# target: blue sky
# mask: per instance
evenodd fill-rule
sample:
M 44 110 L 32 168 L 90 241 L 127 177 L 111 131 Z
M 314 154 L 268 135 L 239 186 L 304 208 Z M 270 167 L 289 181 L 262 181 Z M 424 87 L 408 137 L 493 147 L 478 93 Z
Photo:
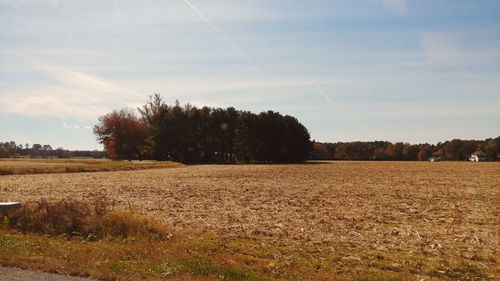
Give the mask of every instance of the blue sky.
M 270 109 L 297 117 L 309 130 L 312 138 L 321 141 L 385 140 L 415 143 L 444 141 L 455 138 L 482 139 L 500 135 L 500 1 L 440 0 L 346 0 L 342 1 L 296 0 L 279 1 L 259 0 L 162 0 L 138 1 L 72 0 L 0 0 L 0 141 L 14 140 L 19 143 L 38 143 L 73 149 L 100 149 L 90 128 L 97 123 L 97 117 L 112 110 L 143 105 L 150 94 L 160 93 L 166 101 L 223 107 L 229 106 L 259 112 Z

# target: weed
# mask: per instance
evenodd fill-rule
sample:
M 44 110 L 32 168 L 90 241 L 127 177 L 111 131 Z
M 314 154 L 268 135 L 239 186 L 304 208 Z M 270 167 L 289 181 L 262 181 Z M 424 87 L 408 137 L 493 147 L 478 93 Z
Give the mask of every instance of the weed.
M 8 214 L 2 224 L 4 228 L 17 230 L 23 233 L 30 233 L 45 234 L 54 236 L 61 235 L 67 237 L 80 236 L 92 240 L 96 240 L 108 237 L 123 239 L 127 239 L 131 237 L 145 238 L 151 240 L 161 240 L 169 238 L 170 236 L 165 227 L 160 225 L 148 218 L 128 213 L 112 211 L 110 202 L 104 199 L 97 199 L 91 201 L 61 200 L 53 202 L 43 200 L 25 203 L 22 208 Z

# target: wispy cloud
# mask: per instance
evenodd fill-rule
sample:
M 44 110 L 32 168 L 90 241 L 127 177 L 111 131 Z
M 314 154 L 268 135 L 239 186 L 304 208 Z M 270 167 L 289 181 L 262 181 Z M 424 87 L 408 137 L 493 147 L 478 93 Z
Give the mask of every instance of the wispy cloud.
M 73 70 L 37 59 L 23 55 L 21 56 L 31 62 L 36 68 L 55 80 L 76 90 L 81 89 L 96 91 L 103 93 L 111 93 L 119 95 L 130 95 L 142 98 L 145 98 L 145 95 L 139 93 L 116 85 L 102 78 L 98 77 L 79 71 Z
M 0 0 L 0 4 L 7 4 L 12 5 L 16 7 L 21 5 L 32 4 L 42 4 L 49 5 L 55 7 L 59 6 L 60 2 L 60 0 Z
M 460 43 L 460 38 L 459 34 L 451 32 L 422 31 L 419 35 L 420 44 L 423 51 L 426 56 L 433 60 L 440 62 L 451 62 L 455 61 L 460 58 L 461 48 Z
M 80 124 L 69 125 L 65 122 L 63 122 L 62 126 L 64 127 L 62 128 L 69 129 L 75 129 L 79 130 L 82 128 L 78 125 Z
M 79 99 L 69 98 L 63 99 L 59 96 L 51 95 L 50 92 L 36 92 L 37 96 L 30 96 L 13 100 L 2 99 L 0 102 L 4 112 L 13 113 L 23 116 L 34 117 L 54 117 L 63 119 L 66 118 L 73 118 L 83 120 L 95 120 L 100 115 L 108 111 L 109 108 L 101 106 L 91 105 L 87 103 L 83 103 Z
M 146 1 L 30 0 L 0 0 L 0 37 L 0 114 L 25 125 L 26 118 L 60 128 L 67 138 L 87 134 L 89 143 L 95 142 L 87 126 L 97 122 L 97 117 L 114 109 L 142 105 L 149 94 L 160 93 L 169 104 L 176 100 L 201 106 L 228 106 L 255 111 L 275 109 L 303 120 L 316 120 L 306 125 L 325 135 L 335 136 L 344 134 L 337 126 L 348 128 L 356 122 L 361 135 L 376 121 L 385 124 L 400 124 L 400 130 L 413 127 L 419 116 L 454 119 L 467 118 L 476 122 L 499 120 L 492 112 L 498 111 L 500 47 L 498 37 L 499 18 L 493 14 L 499 5 L 491 1 L 477 6 L 466 0 L 419 1 L 415 0 L 310 1 L 296 0 L 269 1 L 195 0 Z M 22 135 L 14 124 L 9 128 L 1 129 L 7 135 Z M 436 122 L 431 120 L 417 133 L 425 135 Z M 81 129 L 62 129 L 63 121 L 69 128 L 78 123 Z M 448 108 L 456 99 L 464 102 Z M 380 104 L 389 101 L 393 104 Z
M 265 90 L 276 91 L 299 87 L 310 87 L 313 94 L 319 90 L 310 86 L 315 83 L 312 79 L 305 77 L 288 77 L 261 79 L 244 76 L 231 77 L 211 76 L 190 76 L 168 77 L 151 76 L 151 77 L 136 78 L 131 84 L 135 88 L 146 88 L 151 84 L 156 85 L 155 89 L 161 93 L 167 95 L 188 95 L 208 94 L 245 91 L 258 92 Z M 332 78 L 318 79 L 316 83 L 324 85 L 333 85 L 349 83 L 355 83 L 360 80 L 352 76 L 345 78 L 340 78 L 336 79 Z
M 403 120 L 410 122 L 425 120 L 429 120 L 436 121 L 445 119 L 449 120 L 466 119 L 490 118 L 494 117 L 496 118 L 500 117 L 500 113 L 498 104 L 491 104 L 486 106 L 480 101 L 468 100 L 460 101 L 450 101 L 445 107 L 441 104 L 429 104 L 425 101 L 419 102 L 399 102 L 401 101 L 373 102 L 369 105 L 352 102 L 343 103 L 341 114 L 331 115 L 329 110 L 326 106 L 319 108 L 316 106 L 302 106 L 298 107 L 294 105 L 288 107 L 289 110 L 297 112 L 306 112 L 312 110 L 316 110 L 316 114 L 310 120 L 349 121 L 356 121 L 377 122 L 384 126 L 389 122 L 397 123 Z M 426 114 L 422 114 L 422 108 L 425 108 Z M 467 111 L 461 111 L 462 108 L 467 108 Z
M 381 0 L 384 6 L 389 10 L 399 15 L 406 15 L 408 11 L 408 5 L 407 0 Z
M 109 105 L 104 106 L 113 100 L 144 100 L 146 96 L 132 90 L 119 86 L 100 77 L 58 65 L 22 54 L 16 54 L 23 58 L 25 62 L 29 62 L 28 68 L 37 70 L 40 74 L 53 81 L 48 81 L 43 85 L 36 86 L 22 85 L 17 87 L 2 91 L 5 98 L 0 100 L 2 107 L 0 111 L 15 113 L 23 116 L 40 117 L 75 118 L 81 120 L 93 120 L 110 109 Z
M 218 28 L 197 8 L 193 5 L 187 0 L 183 0 L 194 12 L 198 14 L 199 17 L 209 25 L 211 29 L 221 37 L 241 58 L 251 66 L 254 71 L 258 72 L 259 70 L 256 64 L 235 45 L 230 39 L 220 32 Z M 331 99 L 322 88 L 318 82 L 311 78 L 309 78 L 310 82 L 317 90 L 326 100 L 329 104 L 335 105 Z
M 239 56 L 255 70 L 258 71 L 258 70 L 255 64 L 249 58 L 249 57 L 244 54 L 230 39 L 220 32 L 218 28 L 198 9 L 194 6 L 187 0 L 182 0 L 206 23 L 206 24 L 210 26 L 211 29 L 221 37 L 221 39 L 225 41 Z

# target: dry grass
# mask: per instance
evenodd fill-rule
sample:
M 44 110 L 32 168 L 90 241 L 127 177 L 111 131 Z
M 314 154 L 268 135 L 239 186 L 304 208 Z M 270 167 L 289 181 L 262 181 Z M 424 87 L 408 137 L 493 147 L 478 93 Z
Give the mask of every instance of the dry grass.
M 113 199 L 117 208 L 153 217 L 164 224 L 175 233 L 183 233 L 190 238 L 183 245 L 198 254 L 223 264 L 230 264 L 277 278 L 309 278 L 313 280 L 404 280 L 422 278 L 433 280 L 498 280 L 500 276 L 498 263 L 500 203 L 500 163 L 473 163 L 451 162 L 430 163 L 404 162 L 334 162 L 323 164 L 285 165 L 203 165 L 169 169 L 103 173 L 0 176 L 0 197 L 15 201 L 103 196 Z
M 80 240 L 66 240 L 58 238 L 31 235 L 23 236 L 17 234 L 0 232 L 0 264 L 72 275 L 89 276 L 102 280 L 112 281 L 117 280 L 189 280 L 268 281 L 285 281 L 289 279 L 266 277 L 241 268 L 237 268 L 233 265 L 221 263 L 193 252 L 185 246 L 194 246 L 179 238 L 168 241 L 154 241 L 142 240 L 120 243 L 105 241 L 88 242 Z
M 199 240 L 193 244 L 189 236 L 177 235 L 175 239 L 165 226 L 149 218 L 128 212 L 113 212 L 110 202 L 101 198 L 86 201 L 64 200 L 49 202 L 44 200 L 26 203 L 19 209 L 12 210 L 3 214 L 0 223 L 0 264 L 22 267 L 66 274 L 89 276 L 105 280 L 128 280 L 132 279 L 155 280 L 162 277 L 169 277 L 185 280 L 211 280 L 215 278 L 225 280 L 247 280 L 262 281 L 279 279 L 262 277 L 251 272 L 226 266 L 215 261 L 204 250 L 210 237 Z M 217 243 L 212 242 L 209 246 L 214 247 Z M 202 250 L 200 254 L 194 252 Z
M 0 175 L 31 174 L 65 173 L 91 172 L 112 171 L 133 170 L 174 167 L 178 167 L 182 164 L 168 161 L 161 162 L 151 161 L 110 161 L 106 159 L 89 159 L 83 158 L 61 159 L 46 159 L 40 158 L 36 159 L 24 158 L 18 158 L 16 159 L 0 159 Z
M 166 229 L 150 219 L 146 217 L 131 214 L 120 211 L 114 211 L 111 202 L 101 197 L 92 200 L 80 201 L 69 199 L 50 202 L 43 199 L 39 201 L 29 202 L 24 203 L 21 208 L 7 212 L 0 225 L 8 230 L 14 229 L 24 233 L 28 233 L 45 234 L 53 236 L 73 237 L 77 236 L 83 238 L 87 241 L 93 241 L 106 238 L 128 239 L 132 237 L 139 237 L 140 239 L 155 240 L 159 240 L 168 239 L 171 235 Z

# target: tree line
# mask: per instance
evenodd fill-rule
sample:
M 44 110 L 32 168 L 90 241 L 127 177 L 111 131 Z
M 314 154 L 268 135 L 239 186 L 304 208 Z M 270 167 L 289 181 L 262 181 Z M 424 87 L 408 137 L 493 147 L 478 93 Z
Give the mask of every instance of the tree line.
M 82 157 L 103 158 L 105 155 L 103 151 L 93 150 L 68 150 L 60 147 L 54 150 L 51 145 L 45 144 L 46 145 L 36 144 L 18 144 L 14 141 L 7 141 L 5 142 L 0 142 L 0 158 L 15 158 L 19 157 L 44 158 L 61 158 Z
M 374 160 L 397 161 L 421 161 L 426 160 L 431 157 L 439 158 L 443 160 L 462 161 L 467 160 L 471 154 L 477 151 L 483 151 L 489 161 L 496 161 L 500 152 L 500 136 L 496 138 L 491 138 L 484 140 L 464 140 L 456 139 L 435 144 L 412 144 L 399 142 L 393 143 L 386 141 L 358 142 L 339 142 L 335 143 L 321 142 L 313 142 L 313 149 L 309 158 L 320 160 Z
M 111 158 L 122 159 L 145 159 L 168 160 L 186 163 L 283 163 L 302 162 L 307 159 L 312 147 L 308 130 L 294 117 L 288 115 L 284 116 L 277 112 L 269 111 L 257 114 L 247 111 L 237 110 L 233 107 L 223 108 L 214 108 L 205 106 L 200 108 L 187 104 L 182 106 L 177 102 L 173 105 L 165 104 L 160 95 L 155 94 L 139 109 L 140 117 L 136 116 L 134 112 L 127 109 L 117 110 L 100 117 L 99 122 L 94 128 L 98 141 L 103 144 L 106 152 Z

